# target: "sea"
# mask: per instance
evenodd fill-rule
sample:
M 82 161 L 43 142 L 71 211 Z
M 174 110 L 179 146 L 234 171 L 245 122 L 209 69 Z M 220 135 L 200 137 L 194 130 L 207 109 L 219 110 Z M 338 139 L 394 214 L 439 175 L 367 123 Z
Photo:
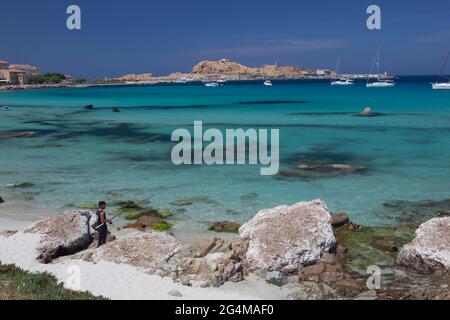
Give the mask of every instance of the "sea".
M 86 207 L 99 201 L 131 200 L 138 202 L 150 198 L 142 207 L 170 210 L 174 233 L 187 234 L 206 233 L 211 222 L 225 220 L 244 223 L 262 209 L 316 199 L 323 199 L 331 212 L 346 212 L 355 223 L 366 225 L 393 225 L 397 223 L 395 215 L 387 211 L 383 203 L 392 200 L 442 200 L 450 197 L 450 91 L 436 91 L 431 88 L 432 77 L 400 77 L 395 88 L 366 88 L 365 81 L 357 81 L 354 86 L 331 86 L 329 81 L 273 81 L 273 87 L 264 87 L 261 82 L 226 83 L 218 87 L 206 87 L 201 84 L 61 88 L 0 92 L 0 106 L 7 105 L 11 111 L 0 113 L 0 194 L 6 202 L 0 205 L 0 218 L 35 220 L 79 207 Z M 279 146 L 281 170 L 295 170 L 300 160 L 311 163 L 342 164 L 364 166 L 366 170 L 348 174 L 308 176 L 260 175 L 260 165 L 174 165 L 171 159 L 171 152 L 176 143 L 171 141 L 173 131 L 180 128 L 193 130 L 194 121 L 202 121 L 205 129 L 279 129 L 280 141 Z M 367 106 L 378 115 L 373 117 L 357 116 Z M 34 132 L 31 136 L 10 137 L 19 131 Z M 10 186 L 15 183 L 28 183 L 16 188 Z M 85 105 L 94 105 L 94 110 L 85 110 Z M 111 112 L 116 105 L 121 112 Z

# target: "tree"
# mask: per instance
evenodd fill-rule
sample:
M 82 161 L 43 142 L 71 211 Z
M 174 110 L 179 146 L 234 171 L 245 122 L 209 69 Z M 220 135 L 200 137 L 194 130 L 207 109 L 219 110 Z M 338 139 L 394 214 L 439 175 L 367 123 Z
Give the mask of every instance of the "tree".
M 32 76 L 28 79 L 28 83 L 31 84 L 56 84 L 66 79 L 65 75 L 60 73 L 46 73 L 40 75 Z

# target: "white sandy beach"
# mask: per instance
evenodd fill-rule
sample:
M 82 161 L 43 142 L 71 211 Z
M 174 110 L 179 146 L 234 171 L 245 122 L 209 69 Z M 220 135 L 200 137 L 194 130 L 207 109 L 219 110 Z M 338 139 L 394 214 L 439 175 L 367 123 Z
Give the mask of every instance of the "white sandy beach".
M 266 299 L 285 299 L 290 290 L 271 285 L 263 280 L 251 275 L 244 281 L 237 283 L 228 282 L 220 288 L 211 288 L 189 287 L 174 283 L 170 278 L 165 278 L 155 275 L 150 275 L 135 267 L 129 265 L 101 262 L 96 264 L 82 260 L 62 259 L 62 261 L 45 265 L 37 262 L 35 248 L 40 239 L 40 235 L 19 232 L 9 237 L 0 236 L 0 260 L 2 264 L 13 264 L 30 272 L 48 272 L 52 274 L 66 286 L 70 288 L 72 270 L 79 268 L 81 276 L 80 287 L 81 291 L 88 291 L 95 295 L 117 300 L 154 300 L 165 299 L 172 300 L 176 299 L 197 300 L 201 299 L 218 300 L 236 300 L 247 299 L 251 300 Z M 17 227 L 29 225 L 28 223 L 0 218 L 0 229 L 19 229 Z M 168 293 L 174 290 L 179 291 L 183 297 L 174 297 Z

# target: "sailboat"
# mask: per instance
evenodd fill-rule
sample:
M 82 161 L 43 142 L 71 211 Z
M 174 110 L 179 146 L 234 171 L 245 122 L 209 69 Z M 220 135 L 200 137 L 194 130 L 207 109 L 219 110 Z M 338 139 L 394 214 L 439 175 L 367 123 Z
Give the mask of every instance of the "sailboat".
M 450 83 L 450 79 L 449 78 L 444 76 L 445 69 L 447 65 L 450 55 L 450 50 L 449 52 L 443 66 L 441 70 L 440 77 L 444 78 L 448 80 L 449 80 L 448 82 L 440 82 L 432 83 L 432 88 L 435 90 L 450 90 Z
M 342 58 L 342 56 L 341 54 L 338 58 L 335 70 L 335 78 L 334 76 L 331 82 L 332 87 L 333 86 L 337 85 L 341 86 L 354 85 L 354 81 L 351 79 L 344 77 L 338 77 L 339 71 L 340 66 Z
M 372 75 L 374 67 L 376 67 L 377 74 L 377 78 L 375 82 L 370 82 L 370 77 L 368 77 L 366 86 L 369 88 L 373 87 L 377 88 L 384 87 L 393 87 L 395 86 L 395 82 L 391 80 L 383 79 L 380 78 L 380 70 L 379 72 L 380 67 L 381 53 L 380 47 L 379 46 L 377 54 L 371 69 L 370 74 L 371 75 Z

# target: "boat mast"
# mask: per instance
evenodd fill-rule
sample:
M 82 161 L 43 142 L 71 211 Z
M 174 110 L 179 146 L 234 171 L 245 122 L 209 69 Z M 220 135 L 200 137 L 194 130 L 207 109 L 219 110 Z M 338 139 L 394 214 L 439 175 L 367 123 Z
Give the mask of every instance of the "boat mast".
M 441 69 L 440 73 L 440 77 L 444 78 L 445 79 L 450 80 L 450 78 L 444 76 L 446 75 L 444 75 L 446 67 L 448 63 L 448 61 L 450 57 L 450 51 L 449 51 L 446 59 Z
M 340 53 L 340 56 L 339 54 L 335 69 L 335 76 L 333 77 L 333 81 L 337 80 L 339 77 L 339 70 L 342 58 L 342 53 Z
M 377 81 L 380 81 L 380 67 L 381 53 L 381 49 L 379 45 L 378 47 L 377 60 L 376 64 L 377 70 Z

